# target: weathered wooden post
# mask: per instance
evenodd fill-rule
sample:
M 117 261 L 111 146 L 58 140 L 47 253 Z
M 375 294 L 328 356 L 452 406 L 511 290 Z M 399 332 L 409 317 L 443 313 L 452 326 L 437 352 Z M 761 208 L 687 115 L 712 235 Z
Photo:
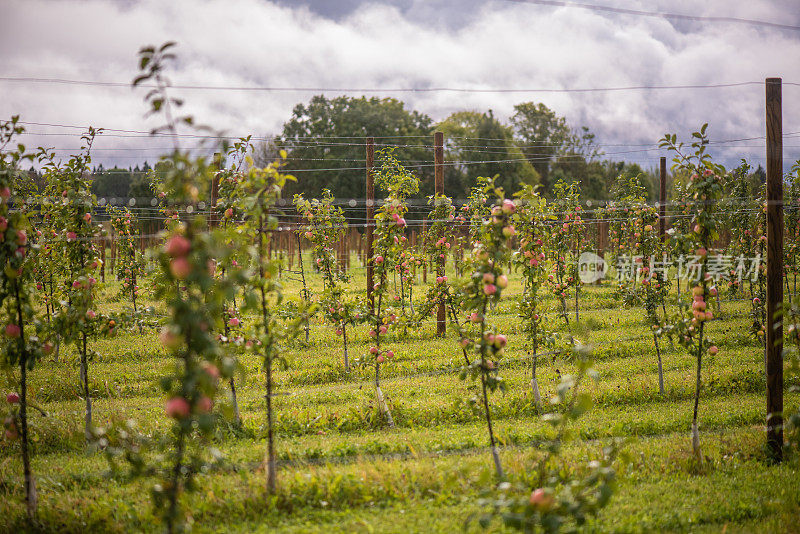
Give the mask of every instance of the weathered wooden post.
M 443 146 L 443 132 L 436 131 L 434 135 L 435 184 L 435 196 L 444 195 L 444 169 Z M 446 315 L 444 299 L 440 299 L 438 304 L 437 313 L 437 337 L 444 337 L 446 333 Z M 445 259 L 440 256 L 437 260 L 437 276 L 445 276 Z
M 783 433 L 783 319 L 782 315 L 783 297 L 783 233 L 784 229 L 783 216 L 782 149 L 782 78 L 768 78 L 765 83 L 766 101 L 766 156 L 767 244 L 766 333 L 767 443 L 770 455 L 775 462 L 782 461 Z

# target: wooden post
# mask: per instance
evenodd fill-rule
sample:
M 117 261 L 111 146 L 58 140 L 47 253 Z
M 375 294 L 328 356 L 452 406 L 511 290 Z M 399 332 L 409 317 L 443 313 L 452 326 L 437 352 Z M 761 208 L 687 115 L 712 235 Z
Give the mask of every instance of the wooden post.
M 767 248 L 766 269 L 767 273 L 766 304 L 766 379 L 767 401 L 767 443 L 770 455 L 774 461 L 782 461 L 783 433 L 783 355 L 783 319 L 781 314 L 783 302 L 783 232 L 782 133 L 782 115 L 781 78 L 768 78 L 765 83 L 766 101 L 766 152 Z
M 374 165 L 374 138 L 368 137 L 366 140 L 366 219 L 366 275 L 367 295 L 372 313 L 374 314 L 374 303 L 373 294 L 374 276 L 372 259 L 373 253 L 373 235 L 374 213 L 374 178 L 372 170 Z
M 435 182 L 435 196 L 444 195 L 444 169 L 443 146 L 443 132 L 436 131 L 434 135 Z M 437 310 L 437 337 L 444 337 L 446 333 L 446 313 L 444 300 L 440 299 Z M 445 259 L 441 257 L 437 259 L 437 276 L 445 276 Z
M 666 239 L 666 182 L 667 178 L 666 163 L 666 157 L 660 157 L 660 180 L 659 213 L 659 235 L 662 243 L 664 243 Z

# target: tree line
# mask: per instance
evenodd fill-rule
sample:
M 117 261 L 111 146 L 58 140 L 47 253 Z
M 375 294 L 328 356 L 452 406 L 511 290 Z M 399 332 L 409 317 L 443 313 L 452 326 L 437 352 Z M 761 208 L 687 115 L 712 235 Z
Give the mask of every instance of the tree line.
M 375 137 L 377 146 L 397 146 L 395 156 L 420 178 L 420 197 L 433 195 L 433 133 L 438 130 L 445 134 L 445 192 L 456 200 L 466 199 L 479 176 L 499 176 L 497 184 L 512 194 L 526 185 L 535 186 L 545 198 L 553 198 L 553 185 L 559 181 L 578 182 L 585 198 L 598 201 L 609 200 L 618 177 L 638 178 L 650 201 L 657 200 L 658 178 L 655 169 L 643 169 L 639 164 L 606 158 L 590 130 L 584 126 L 576 127 L 542 103 L 524 102 L 517 105 L 508 121 L 499 120 L 492 111 L 457 111 L 438 123 L 426 114 L 407 108 L 404 102 L 394 98 L 340 96 L 332 98 L 317 94 L 306 103 L 297 104 L 280 132 L 255 145 L 253 157 L 257 165 L 265 165 L 274 161 L 282 149 L 287 153 L 285 172 L 296 174 L 303 179 L 287 185 L 287 193 L 319 198 L 326 189 L 337 199 L 365 199 L 365 137 Z M 150 165 L 145 161 L 142 166 L 106 169 L 101 165 L 92 169 L 92 192 L 101 199 L 152 199 Z M 41 182 L 42 174 L 33 168 L 28 172 L 35 184 Z M 754 184 L 763 183 L 763 169 L 753 172 Z

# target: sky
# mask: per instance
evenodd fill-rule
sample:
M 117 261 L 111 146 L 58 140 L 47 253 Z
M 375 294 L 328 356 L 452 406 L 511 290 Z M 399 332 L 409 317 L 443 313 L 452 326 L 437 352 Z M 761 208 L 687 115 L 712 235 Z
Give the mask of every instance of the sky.
M 783 133 L 800 133 L 800 104 L 800 60 L 800 31 L 737 23 L 675 20 L 533 4 L 518 0 L 277 0 L 61 0 L 0 0 L 0 76 L 128 83 L 136 74 L 136 52 L 141 46 L 176 40 L 179 59 L 170 74 L 173 84 L 238 87 L 329 88 L 324 94 L 361 96 L 364 92 L 336 90 L 445 87 L 467 89 L 558 89 L 757 83 L 725 88 L 564 93 L 550 92 L 369 92 L 368 96 L 393 96 L 438 121 L 459 110 L 493 111 L 495 116 L 507 120 L 517 102 L 543 102 L 575 126 L 588 126 L 608 158 L 635 161 L 652 168 L 663 153 L 656 144 L 667 131 L 685 138 L 707 121 L 714 146 L 711 154 L 730 166 L 745 157 L 755 165 L 764 161 L 764 78 L 783 77 Z M 65 156 L 80 145 L 79 134 L 86 125 L 111 129 L 146 131 L 156 124 L 144 116 L 143 91 L 130 88 L 0 80 L 0 118 L 18 115 L 27 123 L 26 145 L 52 147 Z M 267 136 L 278 133 L 294 107 L 322 91 L 242 91 L 174 89 L 175 95 L 186 100 L 185 112 L 231 135 Z M 583 0 L 591 4 L 712 17 L 738 17 L 800 26 L 800 13 L 796 0 L 694 1 Z M 167 139 L 107 131 L 95 144 L 94 162 L 125 167 L 156 159 L 172 145 Z M 784 138 L 785 171 L 800 157 L 800 134 Z

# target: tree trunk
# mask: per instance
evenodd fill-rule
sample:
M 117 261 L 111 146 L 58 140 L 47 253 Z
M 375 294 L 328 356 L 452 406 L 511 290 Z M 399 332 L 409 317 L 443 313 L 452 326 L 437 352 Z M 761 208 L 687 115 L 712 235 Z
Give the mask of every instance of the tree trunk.
M 658 339 L 658 337 L 654 332 L 653 337 L 657 355 L 658 365 L 659 392 L 662 395 L 664 395 L 664 385 L 663 372 L 662 359 Z
M 342 321 L 343 350 L 344 354 L 343 353 L 344 359 L 344 366 L 346 371 L 350 371 L 349 363 L 348 348 L 348 344 L 346 326 L 346 322 Z
M 503 469 L 500 461 L 499 454 L 494 437 L 491 416 L 488 401 L 488 393 L 486 387 L 486 380 L 485 373 L 481 372 L 481 377 L 483 400 L 486 418 L 490 439 L 490 443 L 491 451 L 498 479 L 504 479 L 504 474 Z
M 699 398 L 701 386 L 701 374 L 702 354 L 703 332 L 704 322 L 701 322 L 699 329 L 697 360 L 696 383 L 696 388 L 694 400 L 693 418 L 692 425 L 692 445 L 693 453 L 698 462 L 702 461 L 702 456 L 700 446 L 698 427 L 697 428 L 698 412 Z
M 92 423 L 92 406 L 88 381 L 88 367 L 87 344 L 87 337 L 85 331 L 82 334 L 82 344 L 80 358 L 80 376 L 83 389 L 83 393 L 85 400 L 85 437 L 88 443 L 92 437 L 91 429 Z
M 537 408 L 541 408 L 541 397 L 539 389 L 537 376 L 538 346 L 538 329 L 535 322 L 534 324 L 533 341 L 533 351 L 532 374 L 531 387 L 532 385 L 532 394 Z M 533 311 L 535 312 L 536 308 L 534 307 Z
M 230 385 L 232 404 L 233 409 L 234 413 L 234 421 L 237 426 L 241 424 L 241 419 L 240 412 L 238 404 L 237 396 L 237 392 L 234 377 L 230 377 Z
M 300 270 L 301 277 L 303 285 L 303 297 L 307 305 L 309 301 L 308 293 L 304 271 L 304 267 L 302 255 L 302 244 L 301 239 L 299 234 L 297 235 L 298 249 L 298 258 Z M 308 343 L 309 341 L 309 335 L 310 327 L 308 317 L 306 317 L 304 326 L 305 336 L 305 342 Z
M 485 343 L 481 343 L 481 361 L 482 365 L 481 374 L 481 380 L 482 392 L 485 415 L 490 441 L 491 451 L 498 479 L 503 480 L 504 474 L 496 445 L 488 400 L 488 393 L 486 383 L 486 375 L 485 368 L 486 364 L 485 351 Z M 482 319 L 480 333 L 480 339 L 483 340 L 486 329 L 485 314 L 486 316 L 487 299 L 484 297 L 481 315 Z
M 275 453 L 273 423 L 272 394 L 272 366 L 270 361 L 267 365 L 267 370 L 266 387 L 267 391 L 266 395 L 267 409 L 268 435 L 267 477 L 267 494 L 271 495 L 276 492 L 277 480 L 277 467 Z
M 272 348 L 271 343 L 264 347 L 265 353 L 266 381 L 266 398 L 268 433 L 267 466 L 267 479 L 266 490 L 268 496 L 276 493 L 277 479 L 277 466 L 275 456 L 273 423 L 272 392 L 273 385 L 272 380 Z M 265 337 L 269 339 L 269 317 L 267 309 L 267 301 L 264 286 L 264 246 L 265 237 L 263 215 L 259 219 L 259 269 L 262 321 L 265 332 Z
M 29 451 L 29 433 L 27 415 L 27 351 L 25 345 L 24 325 L 20 300 L 18 282 L 14 282 L 18 323 L 20 327 L 20 334 L 18 346 L 20 351 L 19 357 L 20 375 L 20 401 L 19 416 L 21 428 L 21 451 L 23 466 L 26 507 L 28 517 L 31 521 L 35 520 L 38 499 L 35 482 L 32 472 Z
M 181 488 L 180 480 L 183 468 L 183 458 L 185 446 L 185 436 L 183 430 L 180 430 L 176 452 L 175 463 L 171 475 L 171 486 L 169 489 L 168 498 L 169 502 L 168 515 L 166 519 L 167 525 L 167 532 L 170 534 L 182 530 L 175 525 L 178 514 L 178 499 Z
M 386 403 L 380 384 L 379 375 L 380 363 L 376 362 L 375 382 L 376 390 L 376 395 L 379 407 L 382 412 L 385 416 L 388 424 L 390 428 L 394 428 L 395 424 L 387 403 Z

